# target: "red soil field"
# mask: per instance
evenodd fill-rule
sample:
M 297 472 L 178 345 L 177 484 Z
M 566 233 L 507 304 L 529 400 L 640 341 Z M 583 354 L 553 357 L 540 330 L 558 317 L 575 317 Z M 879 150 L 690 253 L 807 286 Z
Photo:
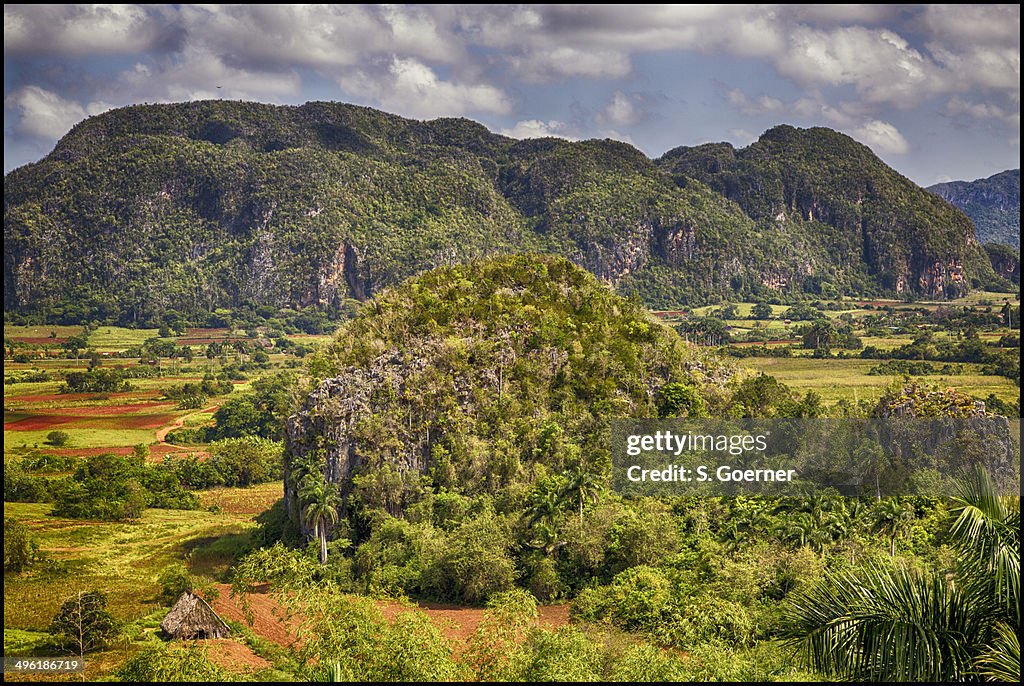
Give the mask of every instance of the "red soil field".
M 252 629 L 254 633 L 281 646 L 291 646 L 297 639 L 298 621 L 284 622 L 285 609 L 272 597 L 264 593 L 254 593 L 249 595 L 248 602 L 254 618 Z M 214 609 L 222 618 L 229 619 L 248 625 L 242 605 L 239 599 L 231 597 L 231 585 L 223 584 L 214 584 L 218 591 L 218 597 L 212 604 Z
M 135 404 L 93 407 L 57 408 L 5 424 L 5 430 L 14 431 L 44 430 L 52 426 L 74 422 L 84 424 L 81 428 L 142 429 L 157 429 L 175 420 L 175 414 L 167 412 L 151 412 L 143 414 L 140 410 L 166 409 L 175 405 L 172 403 L 139 403 Z
M 74 421 L 76 417 L 71 417 L 51 415 L 39 415 L 25 418 L 4 424 L 4 431 L 33 431 L 44 430 Z
M 256 671 L 270 667 L 271 663 L 255 654 L 248 646 L 235 639 L 229 638 L 225 639 L 207 639 L 196 641 L 207 650 L 207 655 L 210 661 L 230 671 L 236 672 L 241 671 Z
M 226 337 L 229 333 L 229 329 L 223 327 L 219 328 L 187 328 L 185 336 L 208 337 Z
M 769 340 L 765 342 L 757 341 L 752 341 L 732 343 L 730 345 L 737 347 L 746 347 L 775 344 L 792 344 L 801 343 L 800 339 L 776 339 L 774 340 Z
M 138 399 L 155 398 L 159 396 L 161 392 L 155 391 L 132 391 L 106 394 L 88 393 L 49 394 L 29 395 L 15 395 L 6 397 L 4 401 L 14 401 L 27 403 L 32 402 L 44 402 L 90 400 L 115 399 Z
M 282 606 L 273 598 L 265 593 L 253 593 L 248 597 L 255 621 L 253 627 L 254 633 L 279 645 L 290 646 L 295 642 L 298 622 L 293 619 L 287 623 L 281 619 L 285 616 Z M 419 607 L 442 632 L 446 637 L 460 645 L 464 645 L 483 619 L 484 609 L 433 603 L 420 603 Z M 216 584 L 220 596 L 213 604 L 215 610 L 223 617 L 245 623 L 245 617 L 239 601 L 230 597 L 231 586 L 227 584 Z M 569 621 L 569 604 L 539 607 L 538 626 L 552 629 L 567 625 Z M 378 601 L 378 606 L 389 623 L 398 613 L 411 609 L 392 601 Z
M 130 414 L 136 414 L 144 410 L 153 410 L 174 407 L 174 402 L 158 402 L 154 403 L 141 403 L 109 406 L 64 408 L 55 408 L 47 414 L 64 415 L 79 417 L 97 417 L 114 416 Z

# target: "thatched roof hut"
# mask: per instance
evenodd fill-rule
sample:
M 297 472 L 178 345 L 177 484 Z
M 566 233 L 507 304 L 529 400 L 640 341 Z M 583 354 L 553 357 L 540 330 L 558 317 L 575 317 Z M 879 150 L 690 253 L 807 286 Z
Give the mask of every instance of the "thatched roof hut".
M 160 624 L 162 630 L 171 638 L 180 639 L 222 638 L 230 635 L 229 627 L 224 622 L 204 599 L 187 590 L 178 600 L 172 609 Z

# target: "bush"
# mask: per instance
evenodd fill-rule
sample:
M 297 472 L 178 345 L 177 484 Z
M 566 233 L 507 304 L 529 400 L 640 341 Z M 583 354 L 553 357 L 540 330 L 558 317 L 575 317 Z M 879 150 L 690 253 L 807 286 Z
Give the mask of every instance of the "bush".
M 684 681 L 686 674 L 684 661 L 672 654 L 648 644 L 638 644 L 629 648 L 614 665 L 611 677 L 611 681 L 622 682 L 677 682 Z
M 398 614 L 387 630 L 380 649 L 381 659 L 378 667 L 369 676 L 372 680 L 380 682 L 445 682 L 466 680 L 465 668 L 453 660 L 453 646 L 426 614 L 421 612 L 409 611 Z
M 440 599 L 472 604 L 482 602 L 490 596 L 512 588 L 515 575 L 514 565 L 508 554 L 511 539 L 506 522 L 490 512 L 484 512 L 476 518 L 464 523 L 448 537 L 443 553 L 425 573 L 425 589 Z
M 123 521 L 139 518 L 146 507 L 173 509 L 197 509 L 198 497 L 184 489 L 174 472 L 163 466 L 147 465 L 139 455 L 129 457 L 104 454 L 87 458 L 56 493 L 52 515 L 83 519 L 98 519 L 106 521 Z
M 94 368 L 85 372 L 69 372 L 65 378 L 65 382 L 60 389 L 60 393 L 108 393 L 129 391 L 132 387 L 125 379 L 125 374 L 119 369 Z
M 281 479 L 283 472 L 283 447 L 281 443 L 269 439 L 247 436 L 239 438 L 230 438 L 211 443 L 209 449 L 210 456 L 208 460 L 209 466 L 220 476 L 222 485 L 234 487 L 244 487 Z
M 54 491 L 59 491 L 59 488 L 54 488 L 49 478 L 27 474 L 22 460 L 11 460 L 4 465 L 4 502 L 47 502 L 52 498 Z
M 106 609 L 107 599 L 101 591 L 81 591 L 64 601 L 47 630 L 58 639 L 63 647 L 80 655 L 103 647 L 117 631 L 117 624 L 113 617 Z
M 507 680 L 534 682 L 578 682 L 602 680 L 602 655 L 598 646 L 576 627 L 564 627 L 556 631 L 534 630 L 512 659 L 512 676 Z
M 46 437 L 47 443 L 56 447 L 63 447 L 69 443 L 71 436 L 67 432 L 56 430 L 48 433 Z
M 164 569 L 157 578 L 161 588 L 161 600 L 166 604 L 171 605 L 185 592 L 192 591 L 196 582 L 183 563 L 176 563 Z
M 116 673 L 120 681 L 141 683 L 164 682 L 182 682 L 203 683 L 218 682 L 228 680 L 229 676 L 223 669 L 208 659 L 206 648 L 196 643 L 185 643 L 170 645 L 160 644 L 145 649 L 130 658 Z
M 13 518 L 4 518 L 4 571 L 16 573 L 22 571 L 33 564 L 37 558 L 38 545 L 33 538 L 29 529 L 26 525 Z
M 754 638 L 755 628 L 752 616 L 743 605 L 709 593 L 690 595 L 689 589 L 675 584 L 661 569 L 642 566 L 629 569 L 617 575 L 609 586 L 582 591 L 573 602 L 570 613 L 573 618 L 585 621 L 608 621 L 620 628 L 644 634 L 663 645 L 687 648 L 710 642 L 722 642 L 733 645 L 749 645 Z
M 480 681 L 500 681 L 509 679 L 510 660 L 516 648 L 538 616 L 536 600 L 532 595 L 520 589 L 513 590 L 493 595 L 488 602 L 488 608 L 469 641 L 463 659 L 473 670 Z

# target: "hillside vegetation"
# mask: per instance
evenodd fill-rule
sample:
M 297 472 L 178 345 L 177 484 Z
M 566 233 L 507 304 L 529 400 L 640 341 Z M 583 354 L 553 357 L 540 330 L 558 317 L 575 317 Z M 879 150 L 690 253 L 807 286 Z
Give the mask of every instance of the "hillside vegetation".
M 386 286 L 423 271 L 499 253 L 538 252 L 562 255 L 620 290 L 658 308 L 731 299 L 798 296 L 805 292 L 950 296 L 998 280 L 975 244 L 969 222 L 960 212 L 891 171 L 866 148 L 833 131 L 776 128 L 743 152 L 716 146 L 672 151 L 656 164 L 630 145 L 613 141 L 511 140 L 463 118 L 416 122 L 371 109 L 336 103 L 311 103 L 298 107 L 208 100 L 184 104 L 130 106 L 87 119 L 72 129 L 45 159 L 12 171 L 4 180 L 4 314 L 72 323 L 95 319 L 109 323 L 155 325 L 178 318 L 197 326 L 207 325 L 218 309 L 248 312 L 313 309 L 337 315 Z M 785 222 L 771 219 L 785 208 Z

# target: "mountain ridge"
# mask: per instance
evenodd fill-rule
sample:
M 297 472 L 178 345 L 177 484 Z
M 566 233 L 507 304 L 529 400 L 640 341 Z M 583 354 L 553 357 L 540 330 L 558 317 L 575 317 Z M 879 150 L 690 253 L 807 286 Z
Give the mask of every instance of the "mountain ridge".
M 835 260 L 836 252 L 852 240 L 849 226 L 802 219 L 783 232 L 765 222 L 751 197 L 722 194 L 713 175 L 677 173 L 625 143 L 610 140 L 510 139 L 467 119 L 411 120 L 360 106 L 320 101 L 292 107 L 217 100 L 165 105 L 134 105 L 91 117 L 75 126 L 46 158 L 4 175 L 5 311 L 77 320 L 92 318 L 137 323 L 175 315 L 198 320 L 218 309 L 317 308 L 339 312 L 350 299 L 364 300 L 386 286 L 429 269 L 496 254 L 531 252 L 563 255 L 625 294 L 637 294 L 652 308 L 730 299 L 897 292 L 948 298 L 997 279 L 971 236 L 958 234 L 970 222 L 950 205 L 930 211 L 938 227 L 933 237 L 915 227 L 911 238 L 920 244 L 913 261 L 900 230 L 889 230 L 897 249 L 857 253 L 863 259 Z M 896 174 L 868 151 L 858 157 L 867 175 Z M 911 185 L 903 189 L 913 210 L 935 197 Z M 798 129 L 776 127 L 765 135 L 784 138 Z M 825 186 L 824 208 L 837 190 Z M 811 130 L 810 138 L 825 138 L 824 130 Z

